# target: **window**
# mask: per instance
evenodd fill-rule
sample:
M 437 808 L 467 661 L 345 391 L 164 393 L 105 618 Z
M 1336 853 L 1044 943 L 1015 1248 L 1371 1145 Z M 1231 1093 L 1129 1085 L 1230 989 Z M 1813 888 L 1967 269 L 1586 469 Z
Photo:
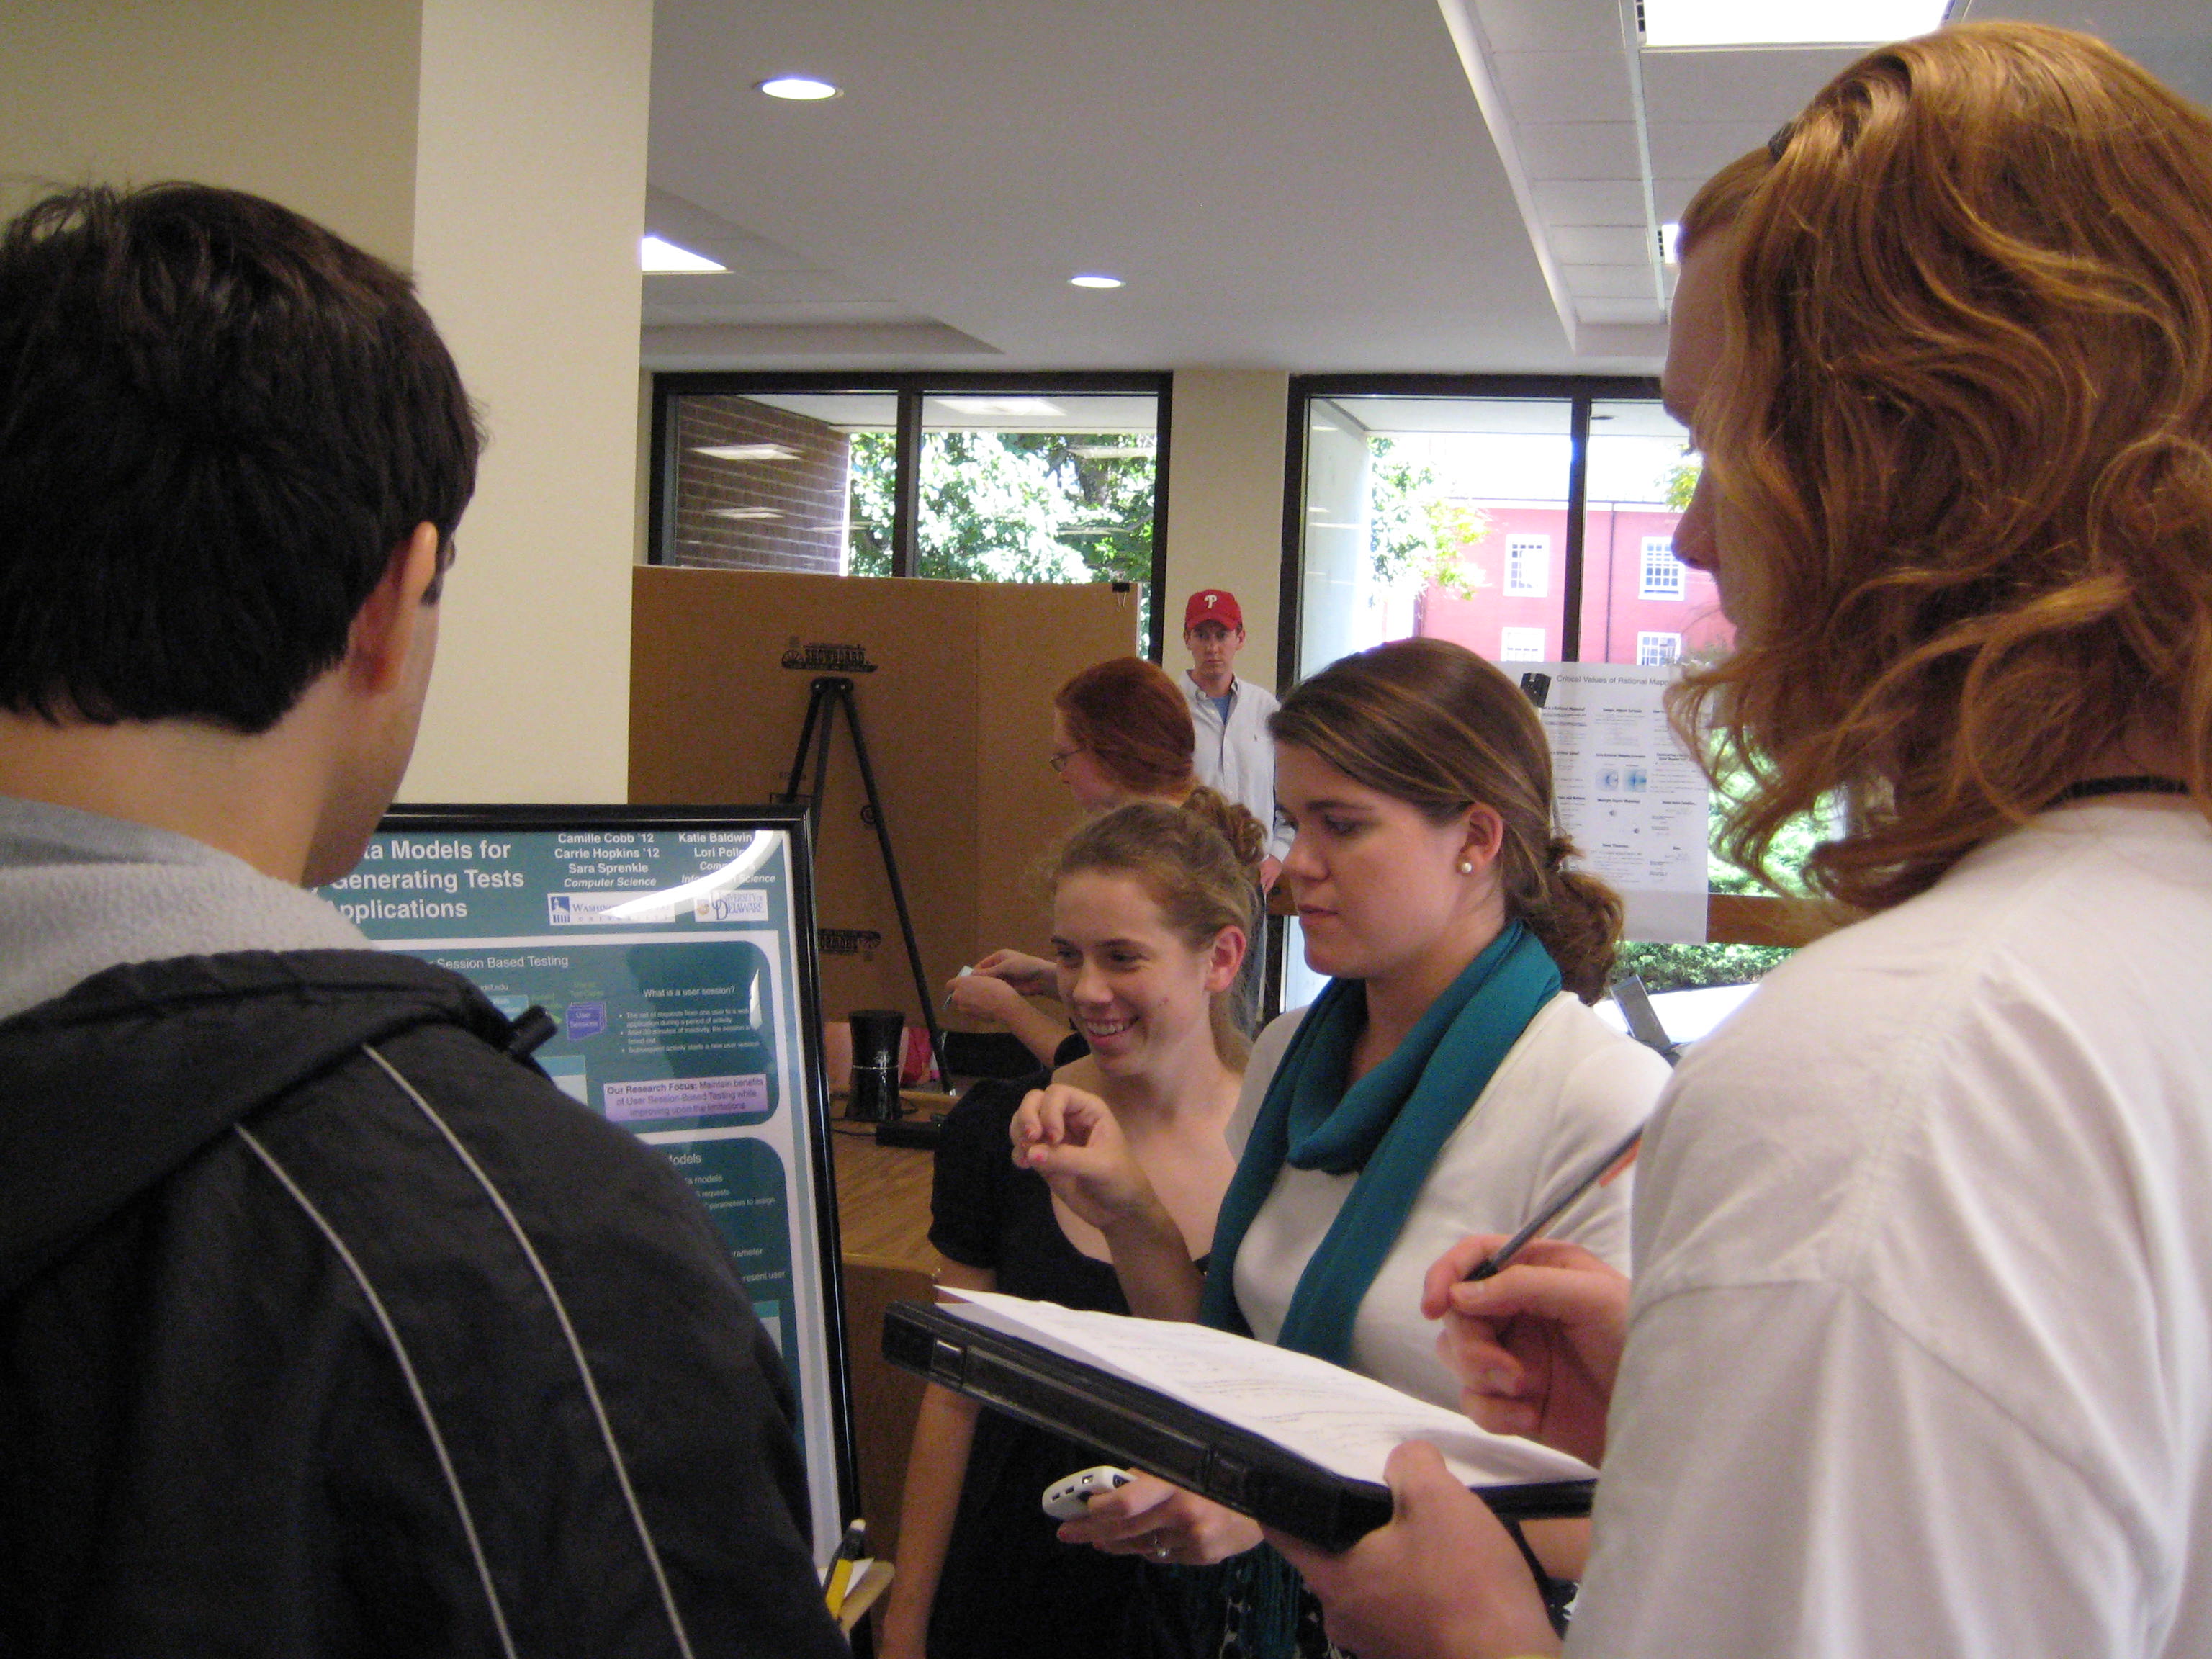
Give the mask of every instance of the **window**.
M 672 374 L 655 376 L 655 475 L 650 554 L 653 562 L 833 574 L 1016 582 L 1110 582 L 1133 585 L 1139 593 L 1138 650 L 1158 659 L 1161 640 L 1150 596 L 1164 578 L 1164 550 L 1155 531 L 1164 473 L 1169 376 L 1138 374 L 983 376 L 888 372 L 876 374 Z
M 1550 539 L 1547 535 L 1512 535 L 1506 540 L 1504 592 L 1508 597 L 1543 597 L 1548 593 Z
M 1673 553 L 1671 537 L 1645 536 L 1641 539 L 1641 574 L 1640 597 L 1646 599 L 1679 599 L 1685 594 L 1684 567 Z
M 1540 627 L 1508 627 L 1502 628 L 1498 660 L 1502 662 L 1522 661 L 1542 661 L 1547 659 L 1546 630 Z
M 1698 461 L 1650 380 L 1591 376 L 1330 374 L 1293 376 L 1283 571 L 1288 607 L 1279 676 L 1290 684 L 1349 653 L 1408 635 L 1454 641 L 1521 675 L 1533 660 L 1664 666 L 1725 653 L 1734 638 L 1711 577 L 1674 557 L 1674 533 L 1697 483 Z M 1622 958 L 1669 986 L 1734 983 L 1764 969 L 1776 951 L 1724 942 L 1710 947 L 1639 944 Z M 1790 936 L 1791 922 L 1775 900 L 1729 887 L 1717 872 L 1713 938 L 1723 941 Z M 1307 1000 L 1321 988 L 1291 949 L 1281 962 L 1285 1006 Z M 1823 837 L 1808 825 L 1806 845 Z
M 1497 656 L 1504 625 L 1540 629 L 1553 653 L 1572 630 L 1548 556 L 1568 538 L 1574 404 L 1566 396 L 1398 394 L 1361 388 L 1340 394 L 1320 392 L 1304 399 L 1304 441 L 1293 534 L 1298 545 L 1294 659 L 1280 666 L 1286 684 L 1358 649 L 1413 635 L 1451 640 L 1489 659 Z M 1510 568 L 1509 543 L 1522 548 L 1518 574 Z

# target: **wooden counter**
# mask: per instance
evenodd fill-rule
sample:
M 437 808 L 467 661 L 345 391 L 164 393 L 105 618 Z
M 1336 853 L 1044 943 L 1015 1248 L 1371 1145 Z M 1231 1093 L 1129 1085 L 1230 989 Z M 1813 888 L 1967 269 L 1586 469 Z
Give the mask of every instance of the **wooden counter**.
M 847 1259 L 911 1268 L 932 1275 L 942 1266 L 943 1259 L 927 1240 L 934 1154 L 927 1150 L 882 1146 L 872 1139 L 873 1125 L 838 1121 L 832 1128 L 842 1253 Z

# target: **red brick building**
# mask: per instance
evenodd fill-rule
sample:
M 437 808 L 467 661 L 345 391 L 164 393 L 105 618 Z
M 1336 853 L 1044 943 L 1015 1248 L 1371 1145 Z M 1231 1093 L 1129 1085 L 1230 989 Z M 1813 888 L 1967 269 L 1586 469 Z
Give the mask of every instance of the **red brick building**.
M 1733 638 L 1710 575 L 1685 567 L 1671 555 L 1672 535 L 1680 513 L 1653 503 L 1594 503 L 1586 511 L 1579 655 L 1583 661 L 1666 662 L 1728 645 Z M 1477 582 L 1473 597 L 1462 599 L 1433 584 L 1420 596 L 1417 631 L 1459 642 L 1495 661 L 1558 659 L 1562 645 L 1567 510 L 1561 503 L 1474 501 L 1491 520 L 1486 533 L 1462 550 L 1462 565 Z

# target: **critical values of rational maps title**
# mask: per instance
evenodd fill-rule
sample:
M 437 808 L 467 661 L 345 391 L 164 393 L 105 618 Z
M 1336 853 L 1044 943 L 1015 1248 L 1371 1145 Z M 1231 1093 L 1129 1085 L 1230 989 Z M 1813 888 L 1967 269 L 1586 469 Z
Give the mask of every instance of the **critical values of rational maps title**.
M 352 921 L 467 918 L 468 904 L 458 895 L 471 890 L 520 889 L 527 885 L 521 872 L 477 867 L 475 860 L 496 861 L 513 855 L 514 843 L 491 841 L 421 840 L 397 837 L 388 842 L 373 842 L 363 854 L 363 866 L 379 861 L 431 860 L 458 864 L 459 868 L 357 869 L 348 876 L 329 884 L 325 890 L 337 894 L 440 893 L 455 896 L 442 899 L 427 896 L 387 898 L 380 896 L 338 899 L 337 908 Z

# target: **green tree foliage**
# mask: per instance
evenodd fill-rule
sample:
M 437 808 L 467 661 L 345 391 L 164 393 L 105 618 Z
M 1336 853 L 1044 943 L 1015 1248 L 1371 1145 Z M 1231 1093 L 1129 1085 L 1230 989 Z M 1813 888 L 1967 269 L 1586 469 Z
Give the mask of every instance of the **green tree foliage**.
M 1788 948 L 1741 945 L 1694 945 L 1638 942 L 1622 945 L 1615 965 L 1616 976 L 1635 974 L 1651 993 L 1752 983 L 1792 953 Z
M 1622 945 L 1615 973 L 1638 975 L 1651 992 L 1748 983 L 1755 981 L 1791 954 L 1790 948 L 1743 945 L 1692 945 L 1639 942 Z M 1770 849 L 1769 866 L 1772 884 L 1757 879 L 1708 848 L 1709 889 L 1716 893 L 1798 896 L 1808 893 L 1802 875 L 1808 855 L 1832 833 L 1826 812 L 1804 814 L 1789 823 Z M 1724 800 L 1740 786 L 1740 780 L 1729 776 L 1716 793 Z
M 1022 582 L 1147 581 L 1151 580 L 1155 465 L 1151 453 L 1085 455 L 1085 449 L 1127 451 L 1150 443 L 1148 437 L 980 431 L 945 431 L 923 434 L 919 498 L 919 574 L 924 577 Z M 891 532 L 895 485 L 895 440 L 890 433 L 857 433 L 850 439 L 849 574 L 890 575 L 892 569 Z
M 1467 556 L 1491 532 L 1492 517 L 1478 507 L 1445 496 L 1431 468 L 1402 457 L 1393 440 L 1379 436 L 1370 439 L 1370 553 L 1375 577 L 1387 586 L 1407 583 L 1438 586 L 1456 598 L 1468 599 L 1490 582 L 1486 568 Z
M 1665 475 L 1662 483 L 1662 498 L 1667 507 L 1679 513 L 1687 509 L 1702 471 L 1702 459 L 1693 452 L 1686 452 Z

